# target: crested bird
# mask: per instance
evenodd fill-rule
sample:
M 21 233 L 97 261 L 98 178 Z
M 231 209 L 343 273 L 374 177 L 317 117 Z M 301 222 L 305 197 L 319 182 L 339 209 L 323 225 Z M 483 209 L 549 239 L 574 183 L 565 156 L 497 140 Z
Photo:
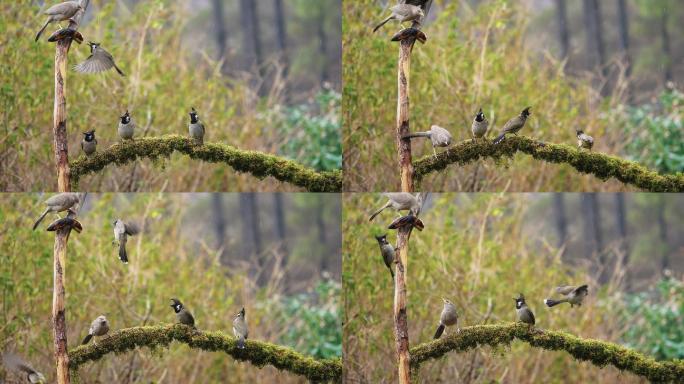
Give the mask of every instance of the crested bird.
M 519 294 L 518 298 L 514 298 L 516 305 L 516 311 L 517 317 L 519 321 L 527 324 L 531 327 L 535 325 L 535 318 L 533 312 L 529 308 L 526 303 L 523 294 Z
M 484 114 L 481 107 L 473 120 L 471 127 L 471 131 L 474 138 L 481 138 L 485 136 L 488 130 L 489 123 Z
M 571 305 L 571 309 L 574 305 L 581 306 L 584 299 L 588 294 L 588 285 L 585 284 L 580 286 L 562 286 L 556 287 L 555 291 L 560 294 L 566 297 L 558 300 L 549 299 L 545 299 L 544 302 L 548 307 L 552 307 L 559 304 L 567 302 Z
M 103 72 L 114 68 L 121 76 L 125 76 L 124 72 L 117 66 L 112 55 L 104 49 L 102 48 L 100 43 L 88 42 L 91 52 L 90 56 L 86 60 L 78 64 L 73 68 L 80 73 L 90 74 Z
M 196 144 L 201 145 L 203 144 L 203 140 L 205 132 L 204 124 L 200 121 L 199 116 L 197 112 L 193 106 L 190 113 L 189 112 L 190 117 L 189 132 L 190 137 L 194 140 Z
M 594 141 L 593 137 L 586 134 L 581 130 L 577 130 L 576 132 L 577 138 L 578 148 L 582 148 L 589 149 L 591 152 L 594 142 Z
M 184 306 L 177 298 L 171 298 L 172 304 L 170 305 L 174 310 L 178 323 L 190 326 L 190 327 L 195 328 L 195 321 L 193 316 Z
M 388 268 L 391 275 L 392 279 L 394 279 L 394 273 L 392 269 L 392 264 L 395 258 L 395 250 L 394 246 L 389 243 L 386 238 L 388 234 L 384 234 L 380 236 L 375 236 L 378 243 L 381 251 L 381 255 L 386 266 Z
M 117 128 L 117 132 L 119 136 L 122 140 L 129 140 L 133 139 L 135 132 L 136 125 L 127 109 L 124 114 L 124 115 L 120 116 L 120 120 Z
M 234 335 L 236 337 L 238 346 L 236 346 L 240 349 L 245 349 L 245 342 L 248 337 L 248 330 L 245 315 L 245 311 L 244 307 L 235 315 L 232 326 Z
M 83 152 L 88 156 L 92 155 L 96 152 L 97 142 L 95 135 L 95 130 L 91 130 L 89 131 L 83 132 L 84 137 L 81 142 L 81 147 Z
M 504 126 L 501 131 L 500 135 L 494 140 L 493 144 L 498 144 L 504 140 L 506 134 L 512 134 L 516 135 L 524 126 L 528 118 L 531 114 L 530 109 L 532 107 L 527 107 L 517 116 L 509 120 Z

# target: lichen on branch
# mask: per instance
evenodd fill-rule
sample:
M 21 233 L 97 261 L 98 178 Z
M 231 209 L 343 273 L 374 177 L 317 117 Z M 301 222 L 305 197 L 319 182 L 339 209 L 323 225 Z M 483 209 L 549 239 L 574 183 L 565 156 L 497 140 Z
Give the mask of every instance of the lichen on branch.
M 168 158 L 174 151 L 187 155 L 193 159 L 214 163 L 225 163 L 237 171 L 249 173 L 258 178 L 263 178 L 271 176 L 281 181 L 290 183 L 303 188 L 311 192 L 340 192 L 342 187 L 342 171 L 317 172 L 293 161 L 272 155 L 254 151 L 241 150 L 225 144 L 217 143 L 206 143 L 200 146 L 195 144 L 187 137 L 176 135 L 167 135 L 160 137 L 147 137 L 115 144 L 89 157 L 82 156 L 71 163 L 71 176 L 72 182 L 77 183 L 82 176 L 99 171 L 110 164 L 123 165 L 141 158 L 148 158 L 153 160 L 164 157 Z
M 509 345 L 516 339 L 527 343 L 534 347 L 557 351 L 565 351 L 578 360 L 587 361 L 599 367 L 611 365 L 617 368 L 646 378 L 652 382 L 680 382 L 684 375 L 684 361 L 679 360 L 660 362 L 633 350 L 612 343 L 591 339 L 583 339 L 564 332 L 535 329 L 530 330 L 527 325 L 520 323 L 509 323 L 492 325 L 479 325 L 462 328 L 460 333 L 453 332 L 447 336 L 440 339 L 419 345 L 411 349 L 411 364 L 414 371 L 423 363 L 429 360 L 438 358 L 450 352 L 464 352 L 485 345 L 493 347 L 504 345 Z
M 452 164 L 459 164 L 463 165 L 487 157 L 498 160 L 504 157 L 512 158 L 518 152 L 526 153 L 536 159 L 559 164 L 563 163 L 571 166 L 581 173 L 592 174 L 602 180 L 614 178 L 626 184 L 630 184 L 647 191 L 656 192 L 684 192 L 684 174 L 663 175 L 651 170 L 637 163 L 600 153 L 580 150 L 573 146 L 561 144 L 545 143 L 522 136 L 508 136 L 502 143 L 495 145 L 488 140 L 469 140 L 458 143 L 436 157 L 432 156 L 424 158 L 414 163 L 416 181 L 420 182 L 422 178 L 432 172 L 440 171 Z
M 111 353 L 124 353 L 140 347 L 156 348 L 167 347 L 174 341 L 187 344 L 189 347 L 206 351 L 222 351 L 237 360 L 249 362 L 258 367 L 269 365 L 281 370 L 305 377 L 312 382 L 329 382 L 340 383 L 342 379 L 342 362 L 338 359 L 318 360 L 299 353 L 289 348 L 255 340 L 247 340 L 245 349 L 238 349 L 236 339 L 220 331 L 215 332 L 196 330 L 181 324 L 136 327 L 123 329 L 113 332 L 94 343 L 79 346 L 69 351 L 69 370 L 76 370 L 83 364 L 96 361 Z

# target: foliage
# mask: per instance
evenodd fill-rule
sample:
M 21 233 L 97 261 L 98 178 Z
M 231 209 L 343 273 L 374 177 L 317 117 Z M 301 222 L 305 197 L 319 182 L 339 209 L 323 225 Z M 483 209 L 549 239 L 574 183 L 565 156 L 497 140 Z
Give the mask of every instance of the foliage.
M 628 295 L 626 299 L 625 307 L 621 315 L 622 321 L 629 324 L 623 338 L 627 345 L 654 356 L 658 360 L 684 359 L 684 283 L 673 278 L 666 278 L 659 281 L 651 292 L 645 292 Z

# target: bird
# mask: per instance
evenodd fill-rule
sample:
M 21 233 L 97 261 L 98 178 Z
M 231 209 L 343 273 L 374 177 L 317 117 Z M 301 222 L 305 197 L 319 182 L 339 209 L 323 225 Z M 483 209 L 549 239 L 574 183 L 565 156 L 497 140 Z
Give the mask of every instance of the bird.
M 25 361 L 20 357 L 14 354 L 10 353 L 4 353 L 2 356 L 2 360 L 3 364 L 7 369 L 21 372 L 26 374 L 26 378 L 28 383 L 36 384 L 39 383 L 45 383 L 46 380 L 43 374 L 34 369 L 29 363 Z
M 381 251 L 381 255 L 386 266 L 389 270 L 393 281 L 394 279 L 394 273 L 392 269 L 392 264 L 395 258 L 395 250 L 394 246 L 389 243 L 386 238 L 388 234 L 384 234 L 379 236 L 375 236 L 378 243 Z
M 423 132 L 416 132 L 402 136 L 404 137 L 401 138 L 408 139 L 420 137 L 426 137 L 430 139 L 432 144 L 434 156 L 437 157 L 436 147 L 447 147 L 451 145 L 452 137 L 450 133 L 445 129 L 441 127 L 436 125 L 432 125 L 429 131 Z
M 190 117 L 189 132 L 190 136 L 198 145 L 202 145 L 205 132 L 205 129 L 203 124 L 200 120 L 197 112 L 193 106 L 190 113 L 189 112 Z
M 516 305 L 516 309 L 517 317 L 519 321 L 527 324 L 531 327 L 535 325 L 535 318 L 533 313 L 526 304 L 523 294 L 519 294 L 518 298 L 514 298 Z
M 47 231 L 58 231 L 64 229 L 72 229 L 79 233 L 83 230 L 81 223 L 77 220 L 73 218 L 66 216 L 68 217 L 61 218 L 57 220 L 52 223 L 47 227 Z
M 128 257 L 127 253 L 126 248 L 127 237 L 135 235 L 139 233 L 139 229 L 136 224 L 129 223 L 125 223 L 122 219 L 118 219 L 113 222 L 114 228 L 114 239 L 113 244 L 119 244 L 119 258 L 124 264 L 128 264 Z
M 410 38 L 414 38 L 422 44 L 425 44 L 427 40 L 427 37 L 424 32 L 414 28 L 407 28 L 399 31 L 392 36 L 391 41 L 395 42 L 405 40 Z
M 238 348 L 243 350 L 245 347 L 245 341 L 248 337 L 248 330 L 246 321 L 245 316 L 245 311 L 244 306 L 235 316 L 233 322 L 233 333 L 237 340 Z
M 77 72 L 82 73 L 90 74 L 103 72 L 114 68 L 121 76 L 125 76 L 124 72 L 117 66 L 112 55 L 100 46 L 100 43 L 88 42 L 91 50 L 91 54 L 86 60 L 81 63 L 77 64 L 74 68 Z
M 69 38 L 76 42 L 76 43 L 81 44 L 84 40 L 82 35 L 76 29 L 67 27 L 68 28 L 63 28 L 56 31 L 48 38 L 48 42 L 55 42 L 63 40 Z
M 393 221 L 388 227 L 388 229 L 398 229 L 408 227 L 415 228 L 421 231 L 424 229 L 424 225 L 422 221 L 413 214 L 409 214 L 409 215 L 398 218 Z
M 544 300 L 544 304 L 550 307 L 566 302 L 571 304 L 571 308 L 576 305 L 581 306 L 584 299 L 588 294 L 588 286 L 587 284 L 579 286 L 562 286 L 556 287 L 555 291 L 565 297 L 559 300 L 547 299 Z
M 433 0 L 399 0 L 398 3 L 403 4 L 408 4 L 420 7 L 423 12 L 423 16 L 421 20 L 414 21 L 412 25 L 412 29 L 418 27 L 427 16 L 431 7 Z
M 178 323 L 190 326 L 190 327 L 195 328 L 195 321 L 192 315 L 177 298 L 171 298 L 172 303 L 171 306 L 174 310 Z
M 47 208 L 33 225 L 33 229 L 34 231 L 49 212 L 53 212 L 57 213 L 67 211 L 74 212 L 72 209 L 75 205 L 79 203 L 79 197 L 77 193 L 66 192 L 51 196 L 45 202 Z
M 379 213 L 388 208 L 392 208 L 398 211 L 408 210 L 416 215 L 420 213 L 421 200 L 420 193 L 416 196 L 407 192 L 395 192 L 391 193 L 383 193 L 383 195 L 389 199 L 386 204 L 370 216 L 369 221 L 372 221 Z
M 95 137 L 95 130 L 91 130 L 89 131 L 83 132 L 84 137 L 81 143 L 81 147 L 83 152 L 88 156 L 93 155 L 96 151 L 97 141 Z
M 419 23 L 425 14 L 421 7 L 413 4 L 401 3 L 390 7 L 391 14 L 385 19 L 374 27 L 373 32 L 375 32 L 388 22 L 391 20 L 397 20 L 400 24 L 404 22 L 411 21 Z
M 48 16 L 47 20 L 44 25 L 37 34 L 34 41 L 38 41 L 40 37 L 49 24 L 53 22 L 59 22 L 71 19 L 75 16 L 78 11 L 83 9 L 79 1 L 66 1 L 61 3 L 56 4 L 49 8 L 45 11 L 43 13 Z
M 593 137 L 586 134 L 581 130 L 577 130 L 576 132 L 578 141 L 577 141 L 579 149 L 580 148 L 585 148 L 590 150 L 591 152 L 594 142 L 594 141 Z
M 484 114 L 481 107 L 472 122 L 471 131 L 474 138 L 481 138 L 485 136 L 488 130 L 489 123 Z
M 493 144 L 498 144 L 504 140 L 506 134 L 512 133 L 516 135 L 524 126 L 528 118 L 531 114 L 530 109 L 532 108 L 527 106 L 520 114 L 520 115 L 513 118 L 506 123 L 502 129 L 500 135 L 494 140 Z
M 87 335 L 83 340 L 82 345 L 86 344 L 95 336 L 101 337 L 107 334 L 109 330 L 109 325 L 108 321 L 104 315 L 101 315 L 92 322 Z
M 447 326 L 457 326 L 457 332 L 461 332 L 458 326 L 458 317 L 456 307 L 449 299 L 443 298 L 443 308 L 440 316 L 440 320 L 439 325 L 434 335 L 434 339 L 439 339 L 445 330 Z
M 136 124 L 132 119 L 128 110 L 126 110 L 125 114 L 120 117 L 120 121 L 118 125 L 118 129 L 117 129 L 119 137 L 123 140 L 132 140 L 135 132 Z

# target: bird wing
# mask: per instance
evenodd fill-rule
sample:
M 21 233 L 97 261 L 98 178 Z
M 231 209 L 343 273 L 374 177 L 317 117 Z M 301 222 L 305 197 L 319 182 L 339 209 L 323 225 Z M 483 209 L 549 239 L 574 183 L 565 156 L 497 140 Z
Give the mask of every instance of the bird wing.
M 576 295 L 584 295 L 588 294 L 588 285 L 585 284 L 577 287 L 572 291 L 574 291 Z
M 54 5 L 46 10 L 43 14 L 49 15 L 68 14 L 75 11 L 78 4 L 76 1 L 68 1 Z
M 522 126 L 522 122 L 520 118 L 518 117 L 514 117 L 505 124 L 502 130 L 504 132 L 512 131 L 517 129 L 521 127 Z
M 140 231 L 139 227 L 137 224 L 133 223 L 124 223 L 124 225 L 125 233 L 128 235 L 135 235 L 139 233 Z
M 560 286 L 555 288 L 556 292 L 563 295 L 567 295 L 577 288 L 576 286 Z
M 26 362 L 18 356 L 10 353 L 3 354 L 3 362 L 6 367 L 13 370 L 17 370 L 25 372 L 30 374 L 32 373 L 36 374 L 38 373 L 30 364 Z
M 106 71 L 114 67 L 114 62 L 112 56 L 105 51 L 103 51 L 100 53 L 92 54 L 83 62 L 75 66 L 74 68 L 77 72 L 84 73 L 97 73 Z

